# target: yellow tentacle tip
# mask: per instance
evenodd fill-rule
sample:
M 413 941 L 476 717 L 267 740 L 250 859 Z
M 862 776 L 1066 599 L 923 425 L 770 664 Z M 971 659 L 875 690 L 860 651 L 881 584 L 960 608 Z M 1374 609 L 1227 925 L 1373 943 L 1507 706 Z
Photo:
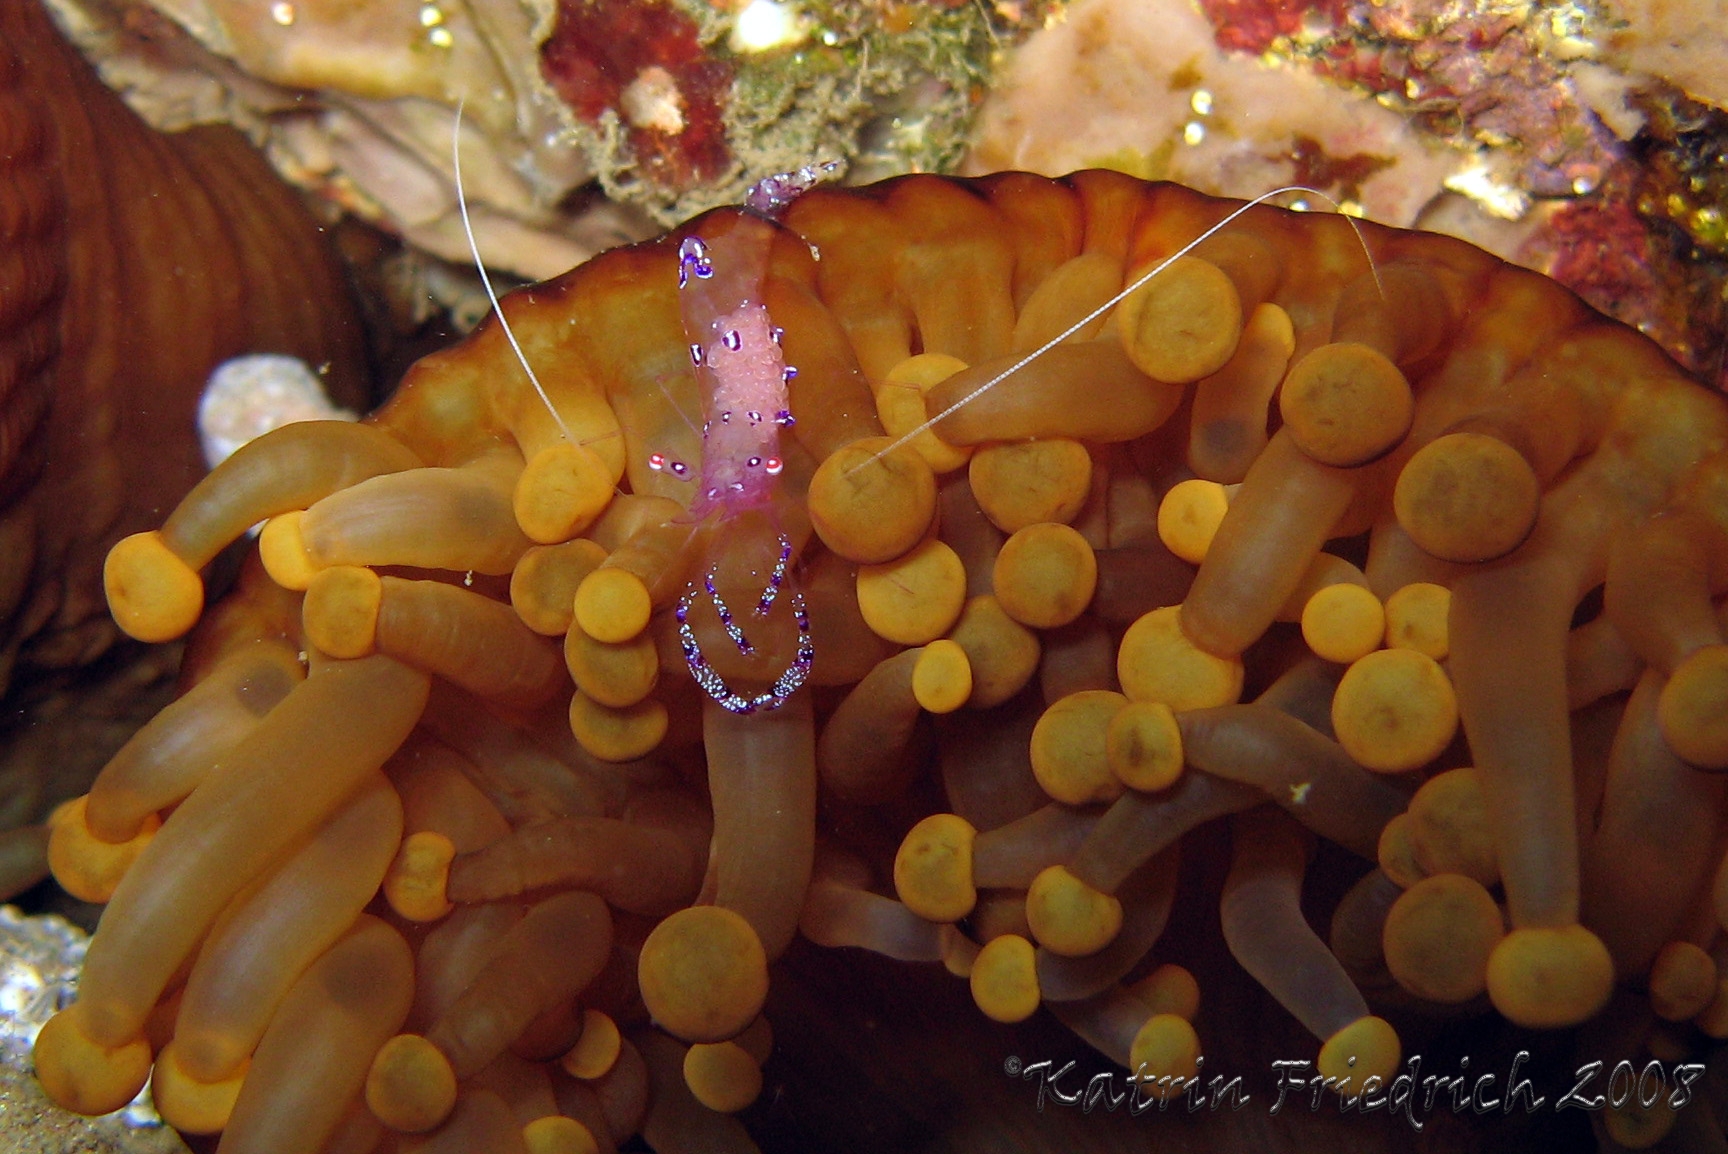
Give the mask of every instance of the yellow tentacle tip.
M 1093 467 L 1089 450 L 1079 442 L 1064 437 L 1049 437 L 1028 441 L 992 443 L 978 449 L 969 466 L 968 479 L 978 505 L 988 519 L 1007 534 L 1035 524 L 1045 522 L 1070 523 L 1079 514 L 1091 492 Z
M 1110 769 L 1122 783 L 1132 789 L 1151 792 L 1167 788 L 1179 779 L 1185 764 L 1181 733 L 1172 708 L 1161 702 L 1129 701 L 1117 711 L 1106 729 L 1106 758 Z
M 456 852 L 453 842 L 444 834 L 434 831 L 421 831 L 410 835 L 403 842 L 385 877 L 382 890 L 392 909 L 408 921 L 429 922 L 442 918 L 454 908 L 447 896 L 449 868 Z
M 1232 704 L 1240 698 L 1244 679 L 1244 665 L 1239 658 L 1220 658 L 1197 647 L 1180 627 L 1180 606 L 1165 606 L 1142 615 L 1127 629 L 1118 648 L 1117 673 L 1125 695 L 1136 701 L 1161 702 L 1178 711 Z
M 33 1056 L 37 1078 L 50 1099 L 63 1108 L 87 1116 L 105 1115 L 128 1104 L 142 1089 L 151 1071 L 152 1055 L 148 1042 L 142 1036 L 115 1047 L 105 1047 L 86 1036 L 76 1019 L 76 1006 L 58 1012 L 43 1027 L 34 1043 Z
M 1669 1021 L 1684 1021 L 1704 1012 L 1715 998 L 1719 980 L 1718 967 L 1710 954 L 1691 941 L 1670 941 L 1663 946 L 1652 963 L 1648 983 L 1652 1006 L 1657 1016 Z
M 1678 756 L 1692 765 L 1711 770 L 1728 769 L 1728 645 L 1709 645 L 1695 651 L 1678 665 L 1663 688 L 1658 700 L 1657 719 L 1663 737 Z
M 882 385 L 875 389 L 875 399 L 878 418 L 887 434 L 896 440 L 910 436 L 909 446 L 921 456 L 935 473 L 948 473 L 967 463 L 973 452 L 970 446 L 953 446 L 942 440 L 927 424 L 930 416 L 925 397 L 935 385 L 967 367 L 964 362 L 946 354 L 924 353 L 907 358 L 889 371 Z
M 321 567 L 313 561 L 306 547 L 301 526 L 305 511 L 297 510 L 281 514 L 266 521 L 259 537 L 258 545 L 260 558 L 268 575 L 281 587 L 295 591 L 305 591 Z
M 877 564 L 891 561 L 913 547 L 924 535 L 936 510 L 936 480 L 930 465 L 916 450 L 906 445 L 884 453 L 893 442 L 886 437 L 860 439 L 838 449 L 822 463 L 810 480 L 806 503 L 813 527 L 828 548 L 846 559 L 860 563 Z
M 685 1055 L 683 1072 L 686 1084 L 695 1098 L 709 1109 L 723 1113 L 734 1113 L 747 1107 L 759 1096 L 762 1086 L 762 1071 L 751 1055 L 735 1042 L 724 1042 L 692 1045 Z
M 1042 789 L 1053 799 L 1071 805 L 1113 801 L 1122 793 L 1122 784 L 1111 771 L 1107 755 L 1107 735 L 1113 719 L 1128 702 L 1122 694 L 1106 690 L 1082 690 L 1062 697 L 1045 710 L 1034 727 L 1029 752 L 1034 775 Z
M 1367 588 L 1349 582 L 1325 586 L 1311 596 L 1301 614 L 1302 634 L 1311 651 L 1324 660 L 1342 664 L 1353 662 L 1378 649 L 1385 632 L 1385 611 L 1379 599 Z
M 1395 815 L 1382 829 L 1377 846 L 1377 859 L 1380 867 L 1394 883 L 1408 890 L 1428 875 L 1418 860 L 1411 819 L 1408 813 Z
M 617 709 L 624 709 L 638 704 L 653 690 L 659 679 L 659 656 L 652 637 L 645 632 L 619 644 L 596 641 L 573 622 L 565 635 L 564 652 L 566 666 L 578 688 L 598 704 Z
M 175 1044 L 171 1040 L 157 1057 L 151 1084 L 152 1096 L 157 1109 L 164 1121 L 183 1133 L 205 1135 L 218 1133 L 226 1127 L 243 1084 L 251 1060 L 244 1060 L 238 1070 L 218 1081 L 207 1082 L 196 1079 L 181 1066 Z
M 625 642 L 639 635 L 646 627 L 652 614 L 652 602 L 647 588 L 639 577 L 623 569 L 612 567 L 600 567 L 585 577 L 577 589 L 574 605 L 575 621 L 587 635 L 602 643 L 615 644 Z
M 1202 562 L 1228 508 L 1228 491 L 1223 484 L 1198 478 L 1182 481 L 1171 488 L 1160 503 L 1157 514 L 1157 530 L 1161 541 L 1176 556 L 1191 564 L 1198 565 Z
M 1428 779 L 1411 799 L 1408 809 L 1409 835 L 1416 863 L 1425 875 L 1460 873 L 1489 888 L 1499 882 L 1499 868 L 1479 773 L 1474 767 L 1467 766 L 1441 772 Z
M 973 962 L 969 982 L 974 1002 L 985 1015 L 995 1021 L 1010 1024 L 1024 1020 L 1035 1013 L 1042 1001 L 1036 971 L 1036 953 L 1030 941 L 1018 934 L 1006 934 L 992 939 L 983 946 Z
M 1512 930 L 1491 953 L 1487 974 L 1487 986 L 1491 1000 L 1500 1013 L 1517 1025 L 1535 1028 L 1555 1028 L 1575 1025 L 1593 1016 L 1607 1002 L 1615 977 L 1612 959 L 1602 941 L 1586 927 L 1575 924 L 1561 927 L 1529 927 Z
M 1394 979 L 1406 990 L 1419 997 L 1444 1004 L 1459 1004 L 1477 996 L 1486 988 L 1488 963 L 1504 932 L 1501 911 L 1480 882 L 1450 872 L 1419 880 L 1395 901 L 1388 912 L 1382 935 L 1386 964 Z
M 1191 1023 L 1185 1017 L 1166 1012 L 1152 1015 L 1134 1036 L 1129 1049 L 1129 1069 L 1142 1094 L 1150 1098 L 1164 1100 L 1179 1095 L 1191 1079 L 1197 1079 L 1202 1058 L 1200 1041 Z
M 63 804 L 50 819 L 50 835 L 47 853 L 49 868 L 62 888 L 79 900 L 98 903 L 109 902 L 120 881 L 160 828 L 161 821 L 153 814 L 147 816 L 134 836 L 122 842 L 110 842 L 97 837 L 87 823 L 88 794 Z
M 118 626 L 133 639 L 149 643 L 165 642 L 182 636 L 196 623 L 203 609 L 204 593 L 201 576 L 171 550 L 159 530 L 124 537 L 111 548 L 104 563 L 104 584 L 109 608 Z
M 903 645 L 922 645 L 940 637 L 952 627 L 959 616 L 966 600 L 966 574 L 962 561 L 951 547 L 933 538 L 920 543 L 904 555 L 884 564 L 859 566 L 856 583 L 858 609 L 871 630 L 884 639 Z
M 595 451 L 588 446 L 561 441 L 535 454 L 527 463 L 513 491 L 513 507 L 519 527 L 529 539 L 545 546 L 566 541 L 583 532 L 606 509 L 614 492 L 611 470 Z
M 979 946 L 956 926 L 950 924 L 940 927 L 939 936 L 943 965 L 949 974 L 955 977 L 969 979 L 976 958 L 979 952 Z
M 727 1040 L 744 1030 L 760 1011 L 768 990 L 767 956 L 754 929 L 741 915 L 720 906 L 695 906 L 676 912 L 658 924 L 643 943 L 638 965 L 638 982 L 645 1005 L 656 1022 L 671 1034 L 691 1042 Z
M 1352 664 L 1342 677 L 1334 696 L 1330 717 L 1339 742 L 1357 763 L 1376 772 L 1402 772 L 1423 766 L 1440 754 L 1453 739 L 1459 719 L 1455 692 L 1443 669 L 1432 659 L 1410 648 L 1373 651 Z
M 969 598 L 949 637 L 965 651 L 972 670 L 973 688 L 968 704 L 979 710 L 1000 704 L 1019 692 L 1036 672 L 1042 649 L 1037 635 L 1009 616 L 994 596 L 986 594 Z
M 369 568 L 358 566 L 335 566 L 316 573 L 308 587 L 302 607 L 302 621 L 308 640 L 321 652 L 338 659 L 356 659 L 370 655 L 375 650 L 378 619 L 383 597 L 382 578 Z
M 581 1121 L 562 1115 L 547 1115 L 527 1123 L 522 1129 L 522 1143 L 526 1154 L 599 1154 L 600 1146 L 592 1132 Z
M 1394 1028 L 1382 1018 L 1369 1014 L 1343 1027 L 1323 1043 L 1315 1068 L 1322 1076 L 1337 1079 L 1336 1086 L 1340 1094 L 1348 1096 L 1364 1092 L 1366 1080 L 1376 1077 L 1382 1086 L 1394 1075 L 1402 1056 L 1401 1043 Z
M 1180 256 L 1170 261 L 1157 275 L 1135 289 L 1118 307 L 1117 328 L 1124 350 L 1139 370 L 1155 380 L 1179 385 L 1197 380 L 1221 369 L 1236 349 L 1242 331 L 1242 302 L 1235 284 L 1218 266 L 1196 256 Z
M 1089 606 L 1096 590 L 1098 572 L 1096 556 L 1084 537 L 1069 525 L 1047 522 L 1028 526 L 1013 533 L 997 555 L 992 576 L 994 593 L 1005 612 L 1016 621 L 1034 628 L 1055 628 L 1073 621 Z
M 964 649 L 953 640 L 939 639 L 926 646 L 914 666 L 912 682 L 913 696 L 921 708 L 933 714 L 951 713 L 964 706 L 972 694 L 973 684 L 971 665 Z
M 952 922 L 969 915 L 978 899 L 972 876 L 975 829 L 968 821 L 954 814 L 934 814 L 923 819 L 909 831 L 896 854 L 893 871 L 896 895 L 913 913 L 932 922 Z
M 632 761 L 646 756 L 659 746 L 668 731 L 670 717 L 665 705 L 651 696 L 628 707 L 616 708 L 601 705 L 579 690 L 573 694 L 569 712 L 569 721 L 573 734 L 583 749 L 596 758 L 613 762 Z
M 1279 391 L 1280 413 L 1298 448 L 1316 462 L 1341 467 L 1359 466 L 1391 450 L 1409 432 L 1414 414 L 1414 398 L 1408 382 L 1399 368 L 1372 347 L 1348 341 L 1318 346 L 1291 367 Z
M 591 1008 L 584 1008 L 582 1017 L 583 1029 L 575 1045 L 560 1058 L 560 1064 L 566 1073 L 580 1080 L 592 1080 L 602 1077 L 613 1069 L 622 1048 L 622 1039 L 616 1023 L 609 1015 Z
M 558 545 L 530 547 L 518 561 L 510 579 L 510 599 L 519 616 L 531 630 L 545 636 L 563 636 L 570 630 L 574 620 L 574 596 L 582 581 L 604 561 L 607 555 L 604 548 L 591 539 L 578 538 Z
M 1534 528 L 1540 508 L 1542 484 L 1524 457 L 1507 443 L 1483 433 L 1459 432 L 1440 436 L 1416 452 L 1404 466 L 1393 489 L 1393 510 L 1398 522 L 1420 548 L 1439 559 L 1460 563 L 1478 563 L 1501 557 L 1519 546 Z
M 1116 897 L 1093 888 L 1070 872 L 1065 866 L 1058 864 L 1045 868 L 1033 880 L 1026 897 L 1026 917 L 1033 935 L 1043 947 L 1055 954 L 1066 957 L 1084 957 L 1103 949 L 1115 938 L 1122 925 L 1122 905 Z
M 1407 648 L 1416 650 L 1437 661 L 1443 661 L 1449 654 L 1449 616 L 1451 593 L 1445 586 L 1422 581 L 1403 586 L 1388 597 L 1384 607 L 1386 622 L 1384 644 L 1389 648 Z
M 400 1133 L 420 1133 L 437 1128 L 455 1107 L 456 1079 L 447 1059 L 430 1041 L 418 1035 L 402 1034 L 389 1039 L 375 1056 L 367 1074 L 364 1093 L 368 1109 L 387 1127 Z

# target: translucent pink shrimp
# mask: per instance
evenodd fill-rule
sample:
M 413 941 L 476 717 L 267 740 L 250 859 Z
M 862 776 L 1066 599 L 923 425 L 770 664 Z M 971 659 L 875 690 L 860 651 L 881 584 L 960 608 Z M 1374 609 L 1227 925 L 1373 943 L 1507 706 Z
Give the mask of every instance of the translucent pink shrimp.
M 713 516 L 723 522 L 743 512 L 771 506 L 784 465 L 779 442 L 781 429 L 794 425 L 786 386 L 798 370 L 786 364 L 778 343 L 782 332 L 773 325 L 762 299 L 776 218 L 798 197 L 838 166 L 826 163 L 768 177 L 753 186 L 736 216 L 723 216 L 711 239 L 690 235 L 680 244 L 678 272 L 682 319 L 704 398 L 702 470 L 688 516 L 695 522 Z M 799 636 L 793 660 L 765 691 L 750 696 L 735 692 L 705 659 L 688 617 L 700 594 L 706 593 L 730 639 L 746 657 L 755 649 L 716 587 L 717 566 L 689 586 L 675 610 L 684 657 L 693 679 L 721 708 L 744 715 L 778 708 L 806 681 L 815 655 L 804 597 L 789 569 L 795 548 L 780 532 L 778 556 L 751 616 L 764 619 L 785 588 Z M 459 104 L 453 127 L 453 164 L 460 213 L 474 262 L 500 326 L 535 390 L 568 440 L 575 441 L 517 342 L 484 269 L 468 215 L 461 174 Z M 656 451 L 649 456 L 650 468 L 689 480 L 690 466 Z
M 772 504 L 783 463 L 780 448 L 780 431 L 794 424 L 786 386 L 797 370 L 785 363 L 776 329 L 762 300 L 776 216 L 833 165 L 769 177 L 752 188 L 743 211 L 706 239 L 695 235 L 684 238 L 679 251 L 679 283 L 682 320 L 705 399 L 702 470 L 690 516 L 727 518 Z M 804 597 L 788 570 L 794 547 L 783 533 L 778 535 L 779 555 L 751 615 L 765 618 L 784 587 L 798 628 L 797 648 L 792 661 L 767 690 L 749 697 L 732 690 L 705 659 L 689 621 L 689 612 L 702 592 L 709 597 L 727 634 L 745 656 L 755 650 L 716 588 L 714 567 L 703 576 L 700 591 L 693 581 L 675 609 L 686 664 L 699 686 L 720 706 L 739 715 L 777 708 L 807 679 L 814 655 Z M 655 453 L 649 463 L 683 477 L 689 468 Z

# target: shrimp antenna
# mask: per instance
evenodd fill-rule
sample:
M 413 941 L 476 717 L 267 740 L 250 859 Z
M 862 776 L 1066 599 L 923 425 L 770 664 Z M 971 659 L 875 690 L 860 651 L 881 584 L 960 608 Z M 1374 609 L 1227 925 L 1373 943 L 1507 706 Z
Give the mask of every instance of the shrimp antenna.
M 847 477 L 908 443 L 950 415 L 962 409 L 1026 367 L 1108 312 L 1127 297 L 1160 274 L 1173 263 L 1232 223 L 1243 214 L 1277 196 L 1287 193 L 1301 193 L 1316 196 L 1338 209 L 1340 204 L 1322 191 L 1304 186 L 1284 186 L 1264 193 L 1237 208 L 1052 338 L 938 413 L 847 471 Z M 1362 247 L 1381 298 L 1385 299 L 1384 286 L 1364 236 L 1354 217 L 1340 212 L 1351 228 Z
M 493 314 L 497 319 L 516 357 L 533 387 L 566 440 L 573 444 L 579 443 L 557 410 L 522 350 L 500 306 L 500 302 L 481 258 L 466 202 L 460 154 L 461 127 L 465 102 L 464 98 L 458 101 L 453 124 L 452 143 L 453 170 L 461 222 L 475 267 L 490 303 Z

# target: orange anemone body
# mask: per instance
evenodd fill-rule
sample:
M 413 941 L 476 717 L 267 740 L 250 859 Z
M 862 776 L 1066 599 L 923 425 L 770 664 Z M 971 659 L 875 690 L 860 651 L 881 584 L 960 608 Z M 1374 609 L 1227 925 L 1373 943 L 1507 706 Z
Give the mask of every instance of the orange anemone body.
M 269 517 L 264 558 L 204 612 L 189 651 L 191 681 L 276 643 L 304 657 L 283 696 L 160 727 L 163 827 L 120 857 L 97 833 L 137 827 L 135 787 L 99 786 L 61 841 L 68 872 L 122 872 L 57 1051 L 39 1055 L 70 1102 L 123 1090 L 155 1007 L 183 997 L 188 1076 L 220 1084 L 255 1052 L 223 1149 L 249 1149 L 310 1092 L 280 1055 L 302 1032 L 321 1093 L 343 1097 L 307 1150 L 396 1117 L 478 1136 L 560 1112 L 612 1143 L 677 1134 L 707 1150 L 749 1140 L 732 1114 L 760 1088 L 762 1008 L 776 960 L 796 935 L 948 967 L 999 1022 L 1047 1007 L 1118 1063 L 1169 1035 L 1188 1069 L 1196 1033 L 1148 1000 L 1185 834 L 1215 822 L 1236 838 L 1219 902 L 1228 948 L 1311 1036 L 1323 1068 L 1397 1069 L 1401 1042 L 1360 990 L 1389 953 L 1416 990 L 1482 991 L 1520 1025 L 1571 1025 L 1597 1013 L 1615 981 L 1636 984 L 1668 941 L 1712 941 L 1724 779 L 1715 775 L 1728 696 L 1721 598 L 1728 589 L 1728 408 L 1635 332 L 1600 317 L 1556 284 L 1439 236 L 1228 202 L 1103 171 L 1054 180 L 1014 173 L 970 181 L 924 176 L 804 194 L 775 225 L 764 278 L 748 290 L 783 332 L 790 411 L 771 497 L 734 508 L 700 499 L 667 460 L 703 477 L 705 398 L 678 312 L 679 242 L 739 227 L 728 209 L 505 298 L 502 311 L 547 394 L 531 385 L 497 321 L 415 365 L 366 433 L 310 430 L 258 440 L 206 479 L 148 547 L 110 562 L 131 619 L 156 636 L 198 613 L 197 587 L 157 613 L 149 590 L 183 584 L 248 525 Z M 1363 859 L 1327 941 L 1297 905 L 1320 839 Z M 1172 551 L 1160 537 L 1159 501 L 1195 477 L 1222 486 L 1216 530 Z M 692 680 L 691 645 L 739 701 L 772 685 L 809 645 L 815 660 L 784 704 L 739 711 Z M 1492 846 L 1494 893 L 1477 882 L 1399 896 L 1463 845 Z M 1417 649 L 1376 612 L 1409 586 L 1451 593 Z M 585 1006 L 625 1026 L 604 1074 L 570 1076 Z M 1303 645 L 1341 586 L 1375 614 L 1343 644 Z M 1403 816 L 1423 779 L 1468 765 L 1470 790 Z M 406 967 L 414 954 L 412 992 L 361 1013 L 354 1002 Z M 417 1061 L 368 1072 L 369 1056 L 403 1033 Z M 1077 327 L 1098 305 L 1180 252 L 1182 260 Z M 769 596 L 782 567 L 808 625 Z M 824 797 L 874 817 L 819 824 Z M 264 1002 L 277 1018 L 223 1008 Z

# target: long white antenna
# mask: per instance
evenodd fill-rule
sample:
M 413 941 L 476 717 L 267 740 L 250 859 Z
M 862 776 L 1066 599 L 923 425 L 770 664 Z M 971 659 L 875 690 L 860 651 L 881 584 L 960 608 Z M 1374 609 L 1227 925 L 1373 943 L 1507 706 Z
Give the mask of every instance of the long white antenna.
M 533 387 L 566 440 L 573 444 L 579 443 L 558 412 L 524 354 L 500 306 L 499 300 L 483 264 L 471 223 L 464 190 L 460 151 L 461 129 L 465 98 L 458 102 L 453 126 L 452 145 L 453 169 L 461 221 L 474 264 L 495 315 L 512 349 Z
M 1338 202 L 1318 190 L 1302 186 L 1285 186 L 1264 193 L 1236 209 L 1061 332 L 961 398 L 862 462 L 847 471 L 849 475 L 903 446 L 948 416 L 962 409 L 1026 367 L 1108 312 L 1128 296 L 1248 211 L 1279 195 L 1294 192 L 1317 196 L 1338 209 Z M 1350 225 L 1369 260 L 1370 271 L 1383 299 L 1385 295 L 1379 272 L 1355 219 L 1347 214 L 1341 214 Z

